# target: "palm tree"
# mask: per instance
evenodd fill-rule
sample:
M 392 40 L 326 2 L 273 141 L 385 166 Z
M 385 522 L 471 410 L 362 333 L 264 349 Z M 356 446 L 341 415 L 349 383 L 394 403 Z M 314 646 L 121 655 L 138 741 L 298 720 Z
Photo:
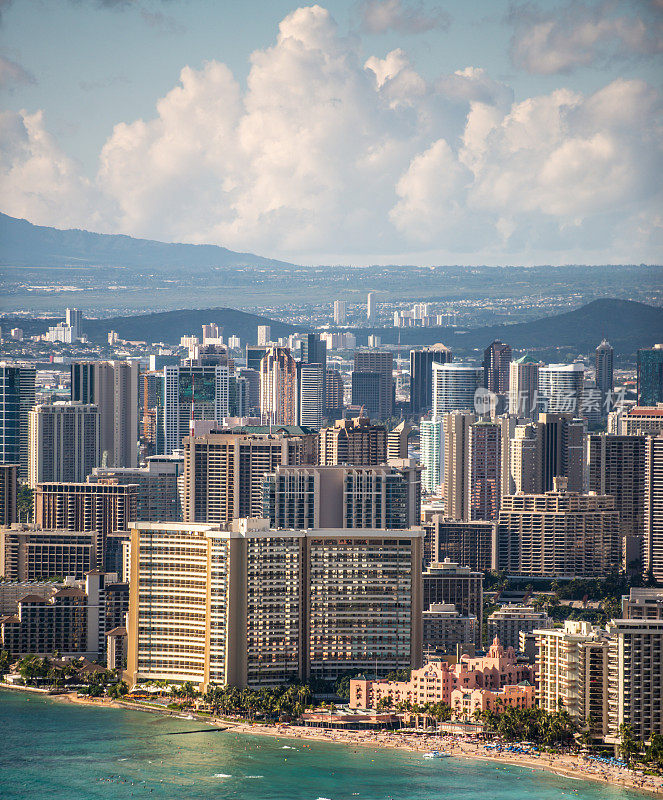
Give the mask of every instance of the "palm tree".
M 621 724 L 619 728 L 620 740 L 619 751 L 628 767 L 631 762 L 641 751 L 642 742 L 636 737 L 631 725 L 625 724 Z

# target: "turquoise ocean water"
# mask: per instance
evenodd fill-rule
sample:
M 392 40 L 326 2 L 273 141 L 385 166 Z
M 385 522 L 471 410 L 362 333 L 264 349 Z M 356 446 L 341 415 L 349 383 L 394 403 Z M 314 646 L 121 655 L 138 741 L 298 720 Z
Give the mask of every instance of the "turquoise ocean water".
M 556 800 L 563 797 L 579 800 L 642 800 L 643 795 L 521 768 L 460 759 L 424 760 L 421 755 L 387 749 L 358 748 L 290 739 L 239 735 L 205 728 L 201 724 L 138 712 L 71 705 L 0 689 L 0 799 L 5 800 L 123 800 L 127 798 L 158 798 L 162 800 L 198 800 L 235 798 L 263 800 L 436 800 L 451 798 L 455 800 Z

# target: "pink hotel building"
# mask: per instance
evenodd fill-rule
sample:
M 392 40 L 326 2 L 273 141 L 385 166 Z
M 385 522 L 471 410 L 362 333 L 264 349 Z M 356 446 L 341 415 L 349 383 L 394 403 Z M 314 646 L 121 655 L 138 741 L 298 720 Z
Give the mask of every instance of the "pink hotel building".
M 352 679 L 350 683 L 350 708 L 375 708 L 382 698 L 389 699 L 394 707 L 398 702 L 408 702 L 420 705 L 443 702 L 451 706 L 458 716 L 469 717 L 476 708 L 480 710 L 496 708 L 498 701 L 504 706 L 527 708 L 534 705 L 534 669 L 532 665 L 517 662 L 515 651 L 511 646 L 505 650 L 496 637 L 486 656 L 474 658 L 464 655 L 457 665 L 439 661 L 430 662 L 420 669 L 412 670 L 410 681 L 399 681 Z

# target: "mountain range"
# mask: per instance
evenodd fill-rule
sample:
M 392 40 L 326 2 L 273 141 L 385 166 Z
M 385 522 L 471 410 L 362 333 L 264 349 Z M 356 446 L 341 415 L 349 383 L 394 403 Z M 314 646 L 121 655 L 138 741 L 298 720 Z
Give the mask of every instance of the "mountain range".
M 240 253 L 215 245 L 202 245 L 161 242 L 122 235 L 100 234 L 78 229 L 64 230 L 32 224 L 24 219 L 19 219 L 0 213 L 0 265 L 26 267 L 71 266 L 129 268 L 155 270 L 161 272 L 172 272 L 182 269 L 189 271 L 203 270 L 218 267 L 266 266 L 292 266 L 286 263 L 248 253 Z

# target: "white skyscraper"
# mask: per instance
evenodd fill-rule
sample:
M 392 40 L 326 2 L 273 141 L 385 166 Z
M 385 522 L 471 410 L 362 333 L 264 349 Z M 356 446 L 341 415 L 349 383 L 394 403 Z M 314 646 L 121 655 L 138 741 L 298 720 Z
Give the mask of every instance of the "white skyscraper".
M 346 322 L 346 301 L 336 300 L 334 303 L 334 323 L 337 325 L 344 325 Z
M 444 432 L 442 420 L 434 418 L 429 420 L 422 419 L 420 423 L 420 433 L 421 463 L 425 470 L 422 475 L 422 488 L 426 493 L 435 493 L 444 479 Z
M 300 364 L 298 368 L 299 386 L 299 422 L 301 426 L 318 430 L 322 427 L 324 408 L 323 368 L 321 364 Z
M 437 418 L 446 413 L 458 410 L 473 411 L 475 403 L 475 392 L 483 384 L 483 368 L 460 363 L 453 362 L 444 364 L 438 363 L 432 363 L 433 386 L 432 390 L 433 410 L 433 417 Z
M 79 309 L 71 308 L 66 308 L 66 317 L 65 321 L 67 326 L 71 327 L 72 339 L 75 340 L 80 338 L 82 333 L 82 313 Z
M 367 321 L 373 321 L 375 315 L 374 300 L 374 292 L 369 292 L 367 296 Z
M 271 340 L 271 329 L 269 325 L 258 325 L 257 342 L 258 346 L 265 346 L 269 344 Z
M 538 388 L 538 403 L 540 411 L 554 413 L 573 413 L 580 416 L 583 397 L 584 375 L 584 365 L 580 362 L 575 362 L 571 364 L 551 364 L 539 367 Z

